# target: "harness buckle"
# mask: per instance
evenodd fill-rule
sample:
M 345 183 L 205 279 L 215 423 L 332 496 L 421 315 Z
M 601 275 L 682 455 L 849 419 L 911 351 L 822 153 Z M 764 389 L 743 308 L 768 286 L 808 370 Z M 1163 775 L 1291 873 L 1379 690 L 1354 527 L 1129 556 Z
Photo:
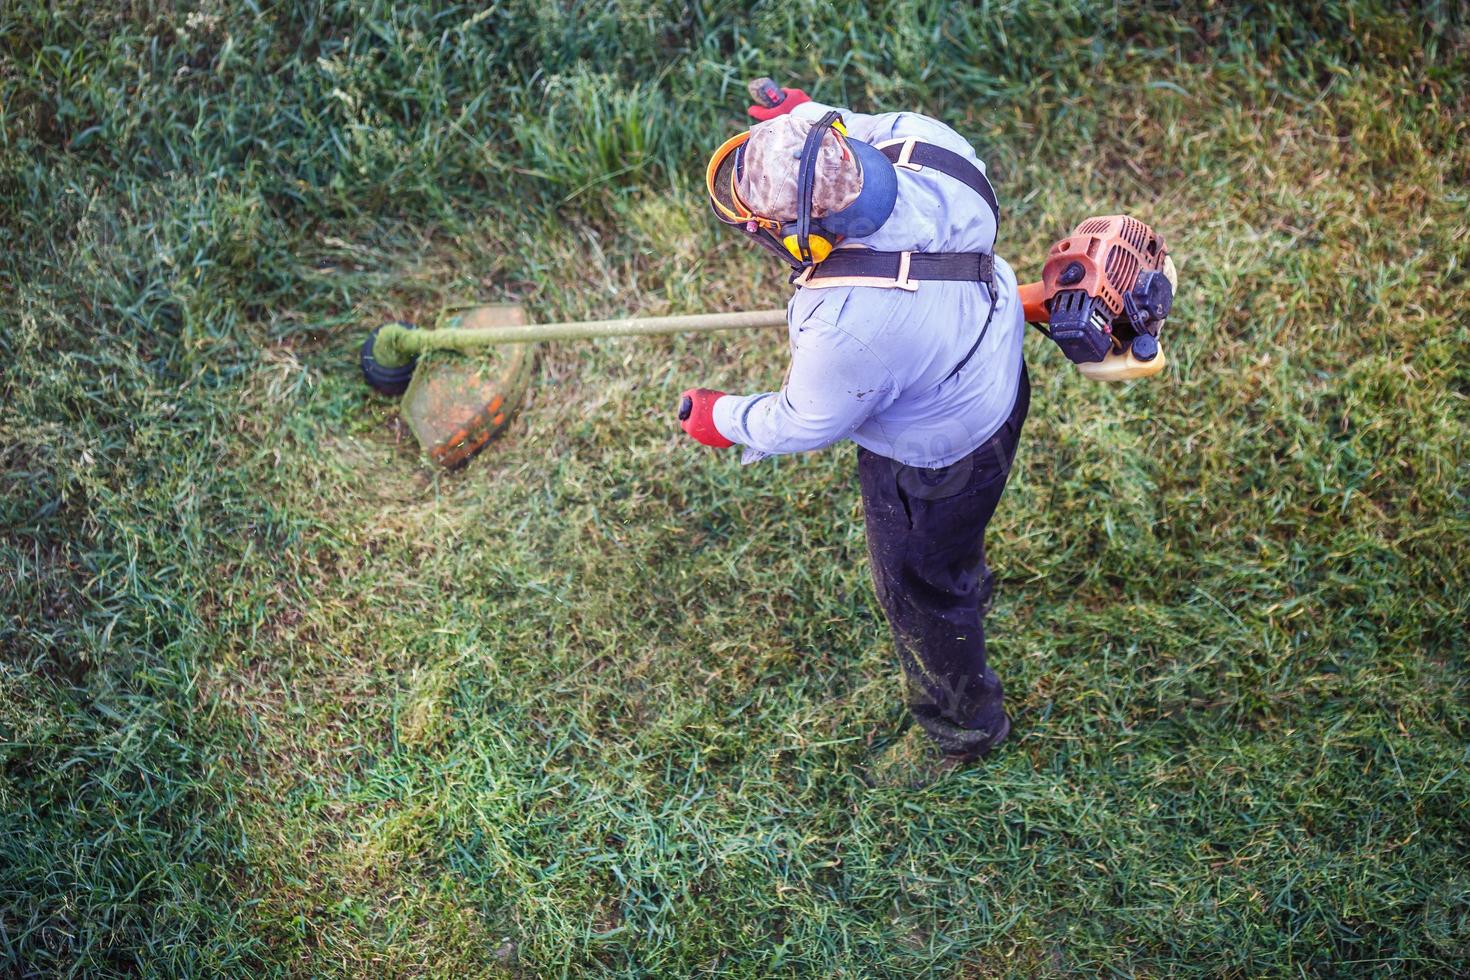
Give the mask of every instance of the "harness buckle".
M 901 168 L 917 172 L 923 169 L 922 165 L 911 162 L 912 155 L 916 146 L 920 141 L 913 136 L 904 140 L 898 158 L 893 164 L 895 168 Z
M 909 277 L 912 251 L 902 251 L 900 255 L 897 277 L 894 282 L 894 287 L 917 292 L 919 282 Z

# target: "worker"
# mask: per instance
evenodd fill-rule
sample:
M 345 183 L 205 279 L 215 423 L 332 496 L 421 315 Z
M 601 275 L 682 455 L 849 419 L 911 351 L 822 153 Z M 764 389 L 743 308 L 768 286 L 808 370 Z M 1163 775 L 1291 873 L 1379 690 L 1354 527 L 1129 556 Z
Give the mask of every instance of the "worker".
M 994 251 L 999 215 L 984 166 L 966 139 L 935 119 L 911 111 L 870 115 L 833 109 L 790 87 L 748 110 L 757 124 L 718 149 L 707 167 L 707 184 L 715 214 L 791 265 L 796 289 L 787 306 L 791 362 L 781 391 L 742 395 L 696 387 L 681 396 L 681 428 L 710 447 L 744 446 L 746 463 L 771 455 L 816 450 L 849 438 L 855 443 L 871 571 L 906 680 L 911 725 L 865 767 L 873 784 L 919 786 L 993 751 L 1011 730 L 1000 681 L 987 661 L 983 620 L 991 601 L 993 576 L 986 563 L 985 531 L 1006 486 L 1029 403 L 1029 384 L 1021 353 L 1025 324 L 1014 272 Z

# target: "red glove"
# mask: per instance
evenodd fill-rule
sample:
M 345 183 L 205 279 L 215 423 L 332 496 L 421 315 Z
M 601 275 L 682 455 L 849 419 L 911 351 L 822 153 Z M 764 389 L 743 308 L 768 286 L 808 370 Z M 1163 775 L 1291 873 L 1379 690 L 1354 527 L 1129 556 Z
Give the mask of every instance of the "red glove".
M 748 107 L 747 112 L 753 118 L 759 121 L 766 121 L 789 112 L 797 106 L 811 101 L 810 97 L 801 89 L 793 88 L 782 88 L 783 100 L 773 107 L 768 108 L 762 105 L 754 104 Z
M 697 441 L 705 445 L 720 448 L 732 446 L 733 442 L 720 434 L 713 421 L 713 407 L 718 399 L 725 396 L 724 392 L 704 388 L 688 389 L 682 393 L 678 414 L 682 429 Z

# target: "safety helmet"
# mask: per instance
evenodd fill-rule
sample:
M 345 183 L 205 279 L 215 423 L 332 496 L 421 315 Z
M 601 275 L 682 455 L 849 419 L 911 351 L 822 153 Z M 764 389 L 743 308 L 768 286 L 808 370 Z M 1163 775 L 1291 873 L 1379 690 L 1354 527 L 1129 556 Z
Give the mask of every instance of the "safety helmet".
M 832 110 L 811 126 L 804 140 L 798 168 L 795 218 L 783 220 L 754 212 L 739 194 L 751 130 L 729 139 L 716 150 L 706 167 L 706 183 L 712 209 L 720 221 L 738 228 L 799 271 L 822 262 L 843 239 L 866 237 L 876 231 L 892 213 L 898 189 L 894 167 L 886 157 L 867 143 L 848 137 L 839 113 Z M 855 162 L 859 172 L 861 189 L 855 198 L 841 208 L 819 216 L 812 214 L 818 167 L 816 160 L 828 133 L 834 134 L 841 151 Z

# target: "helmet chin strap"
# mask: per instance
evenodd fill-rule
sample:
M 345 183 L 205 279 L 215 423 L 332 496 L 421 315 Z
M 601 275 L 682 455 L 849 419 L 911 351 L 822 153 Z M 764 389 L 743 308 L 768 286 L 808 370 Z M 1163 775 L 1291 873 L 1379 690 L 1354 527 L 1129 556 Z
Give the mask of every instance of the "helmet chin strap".
M 750 221 L 739 227 L 755 243 L 766 249 L 793 269 L 793 274 L 801 271 L 805 266 L 799 265 L 794 259 L 790 251 L 767 229 L 761 226 L 754 221 Z

